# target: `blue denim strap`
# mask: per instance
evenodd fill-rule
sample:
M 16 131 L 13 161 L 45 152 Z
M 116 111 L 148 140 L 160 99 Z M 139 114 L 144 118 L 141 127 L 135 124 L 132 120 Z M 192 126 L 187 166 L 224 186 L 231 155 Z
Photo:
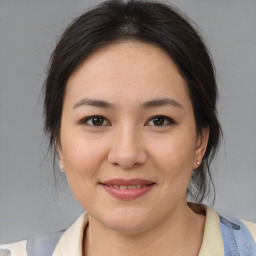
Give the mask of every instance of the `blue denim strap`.
M 28 256 L 52 256 L 52 255 L 57 244 L 60 238 L 64 231 L 60 231 L 52 234 L 37 236 L 34 238 L 28 239 L 26 248 Z
M 220 216 L 220 225 L 223 239 L 224 245 L 225 256 L 256 256 L 256 245 L 248 229 L 247 228 L 241 221 L 236 219 L 232 219 Z

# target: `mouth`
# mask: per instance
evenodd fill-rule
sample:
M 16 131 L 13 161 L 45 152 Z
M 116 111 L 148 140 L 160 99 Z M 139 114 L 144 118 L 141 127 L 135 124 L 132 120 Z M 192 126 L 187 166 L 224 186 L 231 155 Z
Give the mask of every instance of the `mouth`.
M 99 183 L 110 195 L 118 199 L 125 200 L 132 200 L 142 196 L 143 195 L 150 191 L 156 183 L 151 181 L 139 179 L 126 180 L 122 179 L 112 179 L 114 180 L 110 180 L 100 183 Z
M 111 185 L 101 184 L 109 187 L 111 187 L 123 190 L 128 189 L 138 189 L 144 187 L 149 186 L 152 184 L 146 185 L 134 185 L 130 186 L 118 185 Z

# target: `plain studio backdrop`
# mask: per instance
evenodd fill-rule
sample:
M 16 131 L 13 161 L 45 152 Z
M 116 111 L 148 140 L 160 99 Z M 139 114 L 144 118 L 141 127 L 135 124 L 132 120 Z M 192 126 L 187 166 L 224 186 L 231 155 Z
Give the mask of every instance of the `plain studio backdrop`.
M 43 134 L 42 103 L 40 92 L 45 76 L 48 60 L 58 38 L 65 27 L 71 22 L 73 18 L 102 1 L 84 0 L 46 0 L 42 1 L 26 0 L 0 0 L 0 244 L 16 241 L 40 233 L 57 231 L 69 226 L 83 211 L 72 195 L 66 184 L 65 179 L 59 187 L 55 185 L 50 157 L 45 158 L 47 149 L 47 141 Z M 256 106 L 256 0 L 175 0 L 170 1 L 186 13 L 190 18 L 196 22 L 211 52 L 216 65 L 218 82 L 220 94 L 219 103 L 219 115 L 225 138 L 217 157 L 212 167 L 216 188 L 216 202 L 214 208 L 219 212 L 256 222 Z

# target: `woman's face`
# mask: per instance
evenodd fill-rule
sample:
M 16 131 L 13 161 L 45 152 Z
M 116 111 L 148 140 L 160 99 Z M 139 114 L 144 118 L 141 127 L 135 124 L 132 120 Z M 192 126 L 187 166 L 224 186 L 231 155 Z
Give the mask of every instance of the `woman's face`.
M 127 41 L 113 44 L 102 48 L 91 54 L 72 75 L 68 81 L 64 101 L 61 125 L 59 152 L 60 161 L 71 189 L 80 204 L 87 210 L 89 217 L 100 225 L 123 232 L 132 233 L 144 231 L 165 222 L 185 209 L 186 205 L 186 191 L 191 177 L 192 171 L 198 167 L 197 160 L 201 161 L 204 153 L 207 141 L 207 130 L 204 136 L 197 136 L 195 120 L 186 82 L 179 73 L 173 62 L 165 52 L 154 45 L 135 41 Z

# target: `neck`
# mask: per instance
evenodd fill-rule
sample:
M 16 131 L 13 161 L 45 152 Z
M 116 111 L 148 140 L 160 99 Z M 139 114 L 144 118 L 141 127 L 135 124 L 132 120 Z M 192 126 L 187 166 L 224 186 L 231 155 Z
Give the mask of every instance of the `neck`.
M 203 215 L 199 215 L 194 212 L 185 204 L 184 208 L 176 211 L 163 222 L 147 231 L 129 234 L 110 229 L 104 226 L 92 217 L 88 215 L 89 221 L 89 225 L 84 238 L 84 256 L 106 256 L 110 255 L 115 256 L 126 256 L 131 255 L 136 256 L 143 255 L 147 256 L 164 255 L 169 255 L 171 251 L 173 255 L 198 255 L 202 241 L 205 217 Z

